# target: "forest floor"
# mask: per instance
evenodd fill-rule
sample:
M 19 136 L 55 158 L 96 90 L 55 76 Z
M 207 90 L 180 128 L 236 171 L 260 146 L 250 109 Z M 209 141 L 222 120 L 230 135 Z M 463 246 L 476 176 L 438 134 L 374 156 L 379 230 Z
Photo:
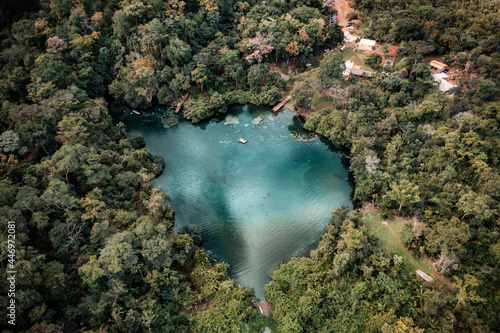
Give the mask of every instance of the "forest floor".
M 270 311 L 273 307 L 272 304 L 266 301 L 259 303 L 260 309 L 263 315 L 268 316 Z

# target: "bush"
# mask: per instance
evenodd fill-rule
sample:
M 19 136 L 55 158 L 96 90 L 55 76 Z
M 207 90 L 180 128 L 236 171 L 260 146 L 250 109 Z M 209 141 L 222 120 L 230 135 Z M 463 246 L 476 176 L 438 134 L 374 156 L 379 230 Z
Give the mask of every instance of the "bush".
M 399 19 L 394 22 L 396 39 L 400 41 L 420 40 L 423 36 L 423 28 L 422 24 L 414 19 L 408 18 L 406 19 Z
M 374 53 L 372 53 L 367 57 L 365 61 L 366 65 L 370 66 L 372 69 L 377 71 L 381 69 L 382 56 L 378 54 Z
M 203 120 L 218 114 L 226 114 L 229 106 L 235 104 L 251 104 L 257 106 L 270 106 L 275 104 L 283 97 L 276 87 L 271 88 L 257 93 L 249 91 L 235 90 L 223 94 L 215 93 L 208 99 L 201 97 L 197 98 L 185 103 L 184 108 L 184 117 L 194 123 L 197 123 Z
M 350 21 L 354 20 L 358 18 L 358 14 L 354 11 L 351 12 L 350 12 L 346 15 L 346 19 L 349 21 Z

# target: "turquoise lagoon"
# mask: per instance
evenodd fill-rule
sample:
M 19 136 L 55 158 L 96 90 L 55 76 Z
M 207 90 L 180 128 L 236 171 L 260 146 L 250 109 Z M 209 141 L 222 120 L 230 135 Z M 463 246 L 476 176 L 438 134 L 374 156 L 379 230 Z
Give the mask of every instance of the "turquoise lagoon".
M 262 299 L 272 271 L 293 257 L 306 255 L 319 239 L 334 208 L 344 205 L 352 206 L 351 197 L 352 187 L 348 180 L 348 170 L 341 152 L 335 149 L 324 140 L 304 132 L 298 115 L 285 109 L 274 114 L 267 108 L 260 108 L 246 105 L 232 108 L 230 113 L 202 124 L 194 124 L 181 119 L 178 125 L 167 129 L 162 126 L 160 113 L 149 117 L 132 115 L 125 119 L 129 136 L 143 134 L 147 149 L 164 157 L 166 165 L 164 172 L 156 181 L 156 185 L 170 194 L 175 213 L 176 227 L 193 224 L 202 226 L 203 245 L 216 259 L 231 264 L 230 275 L 243 285 L 255 288 L 256 296 Z M 240 137 L 247 140 L 246 145 L 237 141 Z

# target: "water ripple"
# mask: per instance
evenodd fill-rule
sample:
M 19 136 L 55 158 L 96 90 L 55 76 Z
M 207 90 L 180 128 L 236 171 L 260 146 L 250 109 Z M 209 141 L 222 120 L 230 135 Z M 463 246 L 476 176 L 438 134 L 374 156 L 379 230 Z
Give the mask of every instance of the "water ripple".
M 228 262 L 231 266 L 230 274 L 244 285 L 254 287 L 259 298 L 263 296 L 265 286 L 273 270 L 293 256 L 303 255 L 317 241 L 329 218 L 333 208 L 350 203 L 351 188 L 346 180 L 348 173 L 341 163 L 339 154 L 332 152 L 321 140 L 307 140 L 290 135 L 288 128 L 294 121 L 295 114 L 288 111 L 273 114 L 262 109 L 245 106 L 226 116 L 225 121 L 196 125 L 183 121 L 168 130 L 134 123 L 127 124 L 131 134 L 143 134 L 147 149 L 165 157 L 166 167 L 164 174 L 157 180 L 157 185 L 169 192 L 176 215 L 176 225 L 196 224 L 201 225 L 205 248 L 211 251 L 216 259 Z M 246 145 L 236 141 L 239 137 L 247 139 Z

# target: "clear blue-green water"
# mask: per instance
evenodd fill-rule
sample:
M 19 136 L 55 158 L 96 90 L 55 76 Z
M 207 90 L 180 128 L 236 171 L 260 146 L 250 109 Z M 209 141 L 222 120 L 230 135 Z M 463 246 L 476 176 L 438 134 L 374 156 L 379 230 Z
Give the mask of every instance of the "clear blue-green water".
M 176 126 L 166 129 L 153 117 L 146 118 L 133 115 L 125 120 L 129 136 L 143 134 L 148 151 L 164 156 L 166 164 L 164 173 L 156 180 L 156 184 L 171 195 L 177 227 L 194 224 L 202 226 L 203 247 L 211 252 L 215 258 L 231 265 L 230 274 L 243 285 L 255 288 L 256 295 L 262 299 L 271 274 L 280 264 L 285 263 L 292 257 L 305 255 L 318 240 L 334 208 L 351 204 L 351 186 L 348 182 L 348 168 L 342 161 L 342 153 L 334 149 L 323 140 L 305 133 L 297 115 L 287 110 L 274 114 L 267 109 L 248 106 L 234 107 L 230 114 L 200 125 L 195 125 L 183 120 Z M 236 140 L 240 137 L 247 139 L 248 143 L 242 144 Z

